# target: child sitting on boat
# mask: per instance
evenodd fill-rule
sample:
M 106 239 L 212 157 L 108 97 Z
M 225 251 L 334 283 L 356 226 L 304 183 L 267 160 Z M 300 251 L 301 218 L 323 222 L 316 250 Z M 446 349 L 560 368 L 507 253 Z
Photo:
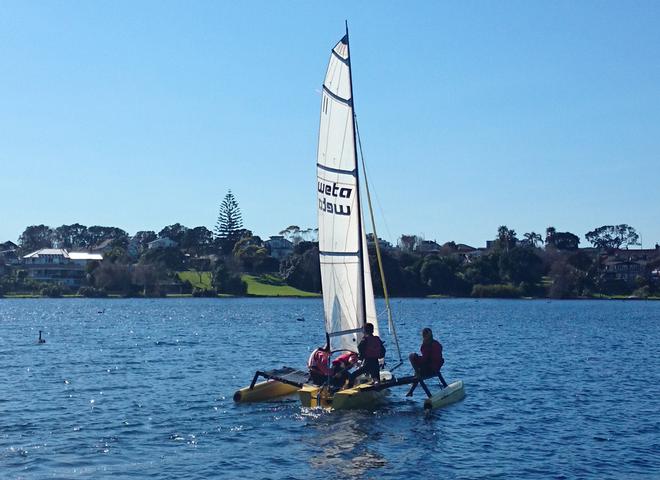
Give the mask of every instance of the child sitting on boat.
M 330 373 L 330 348 L 328 344 L 324 346 L 320 346 L 312 352 L 308 360 L 308 368 L 311 380 L 316 385 L 321 385 L 325 383 Z
M 337 389 L 341 389 L 350 378 L 349 370 L 358 362 L 358 356 L 353 352 L 347 352 L 340 355 L 334 360 L 332 362 L 332 371 L 331 386 Z
M 435 340 L 431 329 L 427 327 L 422 330 L 422 344 L 420 347 L 421 356 L 415 353 L 411 353 L 409 357 L 410 362 L 417 376 L 422 379 L 438 375 L 445 388 L 447 385 L 439 371 L 444 363 L 443 352 L 443 348 L 439 341 Z

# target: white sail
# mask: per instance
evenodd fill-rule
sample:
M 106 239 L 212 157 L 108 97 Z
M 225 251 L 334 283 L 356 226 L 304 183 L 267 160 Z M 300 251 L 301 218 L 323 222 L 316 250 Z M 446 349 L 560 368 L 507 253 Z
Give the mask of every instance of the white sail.
M 365 321 L 373 323 L 377 334 L 378 330 L 363 222 L 361 216 L 358 176 L 348 40 L 346 35 L 332 50 L 323 86 L 317 165 L 319 245 L 326 332 L 329 337 L 332 350 L 345 350 L 356 351 Z

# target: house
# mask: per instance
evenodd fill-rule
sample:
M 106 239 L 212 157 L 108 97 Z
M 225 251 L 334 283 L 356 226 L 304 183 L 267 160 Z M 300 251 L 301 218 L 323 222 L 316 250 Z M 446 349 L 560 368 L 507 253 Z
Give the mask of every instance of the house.
M 380 250 L 383 251 L 388 251 L 393 249 L 393 247 L 391 243 L 381 238 L 378 238 L 378 245 Z M 366 238 L 368 247 L 375 247 L 374 237 L 373 233 L 366 234 Z
M 265 243 L 270 252 L 270 256 L 278 260 L 280 260 L 287 257 L 293 253 L 293 243 L 282 236 L 278 235 L 276 236 L 271 236 Z
M 147 244 L 148 249 L 166 248 L 170 248 L 175 247 L 179 244 L 168 237 L 161 237 L 152 241 Z
M 416 251 L 423 254 L 438 253 L 440 252 L 441 247 L 436 241 L 428 240 L 422 240 L 417 246 Z
M 27 272 L 27 276 L 35 281 L 60 283 L 67 286 L 74 287 L 79 287 L 85 274 L 85 269 L 88 263 L 92 261 L 101 261 L 103 258 L 101 254 L 85 252 L 69 252 L 65 249 L 61 249 L 47 248 L 38 250 L 22 257 L 22 268 Z
M 3 243 L 0 243 L 0 252 L 3 251 L 14 250 L 15 252 L 18 248 L 18 245 L 11 241 L 7 241 Z
M 0 264 L 9 265 L 16 265 L 20 263 L 20 260 L 17 253 L 17 250 L 13 249 L 7 250 L 0 250 Z
M 647 276 L 647 264 L 651 261 L 660 257 L 660 249 L 640 249 L 636 250 L 617 250 L 600 256 L 600 266 L 601 276 L 606 280 L 622 280 L 632 286 L 638 276 Z

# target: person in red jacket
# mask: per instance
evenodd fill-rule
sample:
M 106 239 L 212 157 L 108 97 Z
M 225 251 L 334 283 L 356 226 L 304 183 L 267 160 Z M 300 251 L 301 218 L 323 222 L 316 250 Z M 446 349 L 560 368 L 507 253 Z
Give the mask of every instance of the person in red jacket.
M 415 353 L 410 354 L 409 359 L 418 377 L 425 378 L 439 375 L 443 384 L 446 387 L 446 383 L 440 375 L 440 370 L 444 363 L 442 344 L 433 338 L 432 330 L 429 328 L 422 329 L 422 344 L 420 348 L 421 356 Z
M 358 361 L 358 357 L 356 353 L 352 352 L 347 352 L 340 355 L 332 361 L 331 379 L 330 382 L 333 389 L 339 389 L 343 387 L 350 376 L 349 371 Z
M 308 360 L 308 368 L 312 382 L 316 385 L 321 385 L 325 383 L 331 372 L 330 369 L 330 348 L 327 344 L 326 346 L 321 346 L 313 351 Z
M 349 388 L 353 386 L 355 380 L 361 373 L 368 373 L 372 378 L 374 382 L 380 382 L 380 368 L 379 359 L 384 358 L 386 351 L 383 343 L 379 337 L 374 334 L 374 326 L 370 323 L 365 323 L 364 328 L 364 336 L 358 346 L 359 358 L 362 362 L 362 366 L 349 375 Z

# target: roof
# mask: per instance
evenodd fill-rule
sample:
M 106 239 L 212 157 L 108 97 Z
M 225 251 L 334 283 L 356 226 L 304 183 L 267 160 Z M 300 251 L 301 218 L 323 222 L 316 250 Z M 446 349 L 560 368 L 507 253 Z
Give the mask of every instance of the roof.
M 101 254 L 97 254 L 85 252 L 69 252 L 65 249 L 59 249 L 47 248 L 35 251 L 27 255 L 23 256 L 24 259 L 33 258 L 37 258 L 41 256 L 51 255 L 62 256 L 69 259 L 74 260 L 103 260 L 103 256 Z
M 55 255 L 64 256 L 65 258 L 69 258 L 68 252 L 64 249 L 45 248 L 33 252 L 27 255 L 23 256 L 23 258 L 36 258 L 42 255 Z
M 103 257 L 101 254 L 84 252 L 69 252 L 68 255 L 70 259 L 75 260 L 95 260 L 102 261 Z

